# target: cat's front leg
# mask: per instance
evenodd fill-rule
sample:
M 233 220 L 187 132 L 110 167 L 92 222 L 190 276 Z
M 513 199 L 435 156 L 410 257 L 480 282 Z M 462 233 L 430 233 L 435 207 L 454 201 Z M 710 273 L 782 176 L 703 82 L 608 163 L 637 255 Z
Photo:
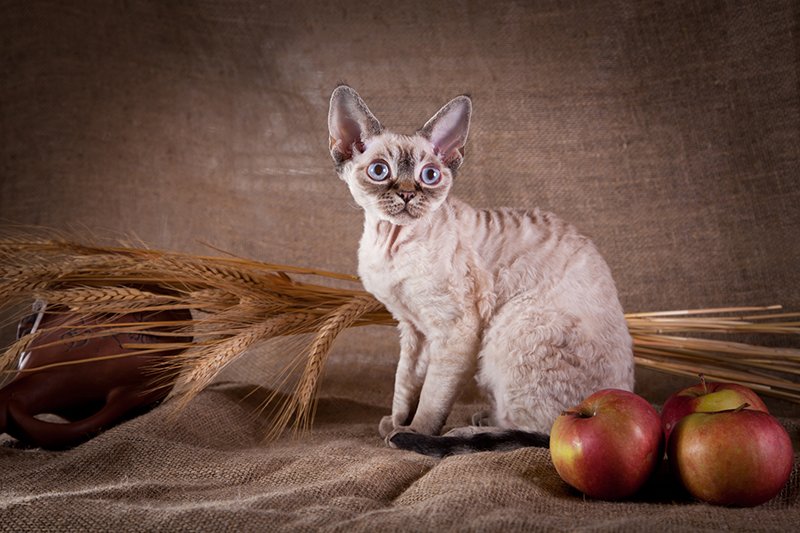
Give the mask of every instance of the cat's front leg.
M 477 355 L 480 342 L 475 329 L 462 323 L 461 327 L 454 327 L 449 336 L 432 340 L 429 345 L 430 354 L 426 373 L 417 408 L 412 421 L 407 429 L 423 434 L 438 435 L 444 425 L 465 381 L 474 374 L 477 366 Z
M 396 372 L 391 415 L 383 417 L 379 426 L 379 432 L 382 438 L 386 437 L 397 428 L 408 425 L 414 416 L 423 384 L 427 365 L 427 358 L 424 353 L 425 340 L 421 333 L 409 323 L 405 321 L 399 321 L 398 328 L 400 335 L 400 356 Z

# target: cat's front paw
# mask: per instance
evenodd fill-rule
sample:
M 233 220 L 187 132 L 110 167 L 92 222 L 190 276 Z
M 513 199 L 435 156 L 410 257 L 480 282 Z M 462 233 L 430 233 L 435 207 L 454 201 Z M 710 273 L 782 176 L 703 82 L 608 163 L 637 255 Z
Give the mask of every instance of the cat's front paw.
M 379 433 L 381 438 L 385 439 L 395 430 L 395 426 L 392 415 L 388 415 L 383 417 L 380 422 L 379 427 Z

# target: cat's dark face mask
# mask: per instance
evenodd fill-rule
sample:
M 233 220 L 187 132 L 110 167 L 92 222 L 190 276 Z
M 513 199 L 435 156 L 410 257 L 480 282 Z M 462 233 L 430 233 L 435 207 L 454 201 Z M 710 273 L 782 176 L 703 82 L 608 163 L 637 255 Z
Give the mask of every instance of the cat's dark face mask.
M 399 225 L 411 224 L 437 209 L 441 205 L 448 193 L 457 169 L 461 165 L 468 133 L 472 106 L 470 98 L 466 95 L 458 96 L 446 104 L 412 136 L 398 134 L 387 131 L 354 89 L 341 84 L 332 92 L 328 120 L 331 154 L 339 177 L 347 183 L 354 199 L 370 216 Z

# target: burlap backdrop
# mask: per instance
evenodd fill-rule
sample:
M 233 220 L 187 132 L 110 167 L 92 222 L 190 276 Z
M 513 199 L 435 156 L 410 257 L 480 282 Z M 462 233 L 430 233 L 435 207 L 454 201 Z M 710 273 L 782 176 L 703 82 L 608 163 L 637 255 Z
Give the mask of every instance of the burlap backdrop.
M 328 93 L 342 79 L 357 88 L 383 123 L 402 131 L 413 131 L 453 95 L 470 92 L 476 105 L 466 162 L 454 191 L 464 199 L 479 205 L 538 206 L 555 211 L 593 237 L 609 261 L 627 311 L 726 305 L 779 303 L 800 309 L 800 174 L 800 97 L 798 67 L 800 7 L 796 1 L 742 2 L 404 2 L 391 5 L 380 2 L 136 1 L 0 2 L 0 219 L 6 222 L 47 225 L 101 238 L 132 234 L 155 247 L 206 253 L 203 241 L 251 258 L 353 272 L 362 216 L 333 172 L 327 149 L 326 113 Z M 345 334 L 329 364 L 317 433 L 307 440 L 263 444 L 258 435 L 268 421 L 252 416 L 255 403 L 240 400 L 253 385 L 268 386 L 270 352 L 258 351 L 228 373 L 233 382 L 202 395 L 178 421 L 168 421 L 160 410 L 113 430 L 69 453 L 0 448 L 0 529 L 264 530 L 281 526 L 379 529 L 653 529 L 781 529 L 800 520 L 797 467 L 790 485 L 772 504 L 753 510 L 711 509 L 655 488 L 633 504 L 586 503 L 558 481 L 546 451 L 526 450 L 435 461 L 383 448 L 374 428 L 389 406 L 396 345 L 392 331 L 378 328 Z M 659 403 L 676 382 L 640 372 L 640 393 Z M 796 408 L 781 406 L 793 435 L 797 436 Z M 465 417 L 474 406 L 462 403 L 451 420 Z

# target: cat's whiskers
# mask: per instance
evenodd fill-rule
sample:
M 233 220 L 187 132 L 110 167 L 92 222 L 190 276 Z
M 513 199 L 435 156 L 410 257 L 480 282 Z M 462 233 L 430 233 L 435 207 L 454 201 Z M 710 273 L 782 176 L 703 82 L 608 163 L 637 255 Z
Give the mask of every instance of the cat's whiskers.
M 346 203 L 347 207 L 349 207 L 355 210 L 362 211 L 364 208 L 360 205 L 351 197 Z

